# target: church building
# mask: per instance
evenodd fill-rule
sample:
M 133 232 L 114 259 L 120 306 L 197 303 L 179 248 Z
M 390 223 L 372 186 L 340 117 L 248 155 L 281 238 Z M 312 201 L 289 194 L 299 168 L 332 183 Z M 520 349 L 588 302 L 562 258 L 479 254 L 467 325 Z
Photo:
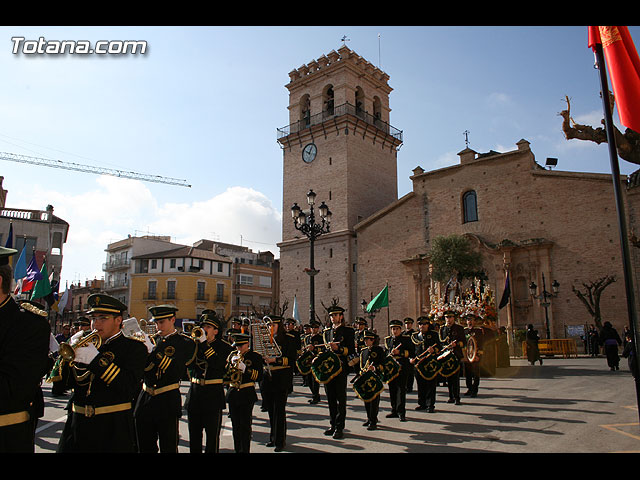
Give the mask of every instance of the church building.
M 412 174 L 413 190 L 399 199 L 397 193 L 397 153 L 403 141 L 401 130 L 390 125 L 389 76 L 345 46 L 289 73 L 289 125 L 277 131 L 283 154 L 283 227 L 280 246 L 281 278 L 280 299 L 297 300 L 302 323 L 310 319 L 305 309 L 310 303 L 310 282 L 314 283 L 315 318 L 325 321 L 327 307 L 334 298 L 345 308 L 348 322 L 363 314 L 362 306 L 389 284 L 389 308 L 379 312 L 373 321 L 377 331 L 386 336 L 388 320 L 425 315 L 431 310 L 430 292 L 442 289 L 430 276 L 429 251 L 436 236 L 465 235 L 481 253 L 488 283 L 499 302 L 508 274 L 512 293 L 508 307 L 499 310 L 498 325 L 520 330 L 533 323 L 543 338 L 567 338 L 579 328 L 594 323 L 585 307 L 572 290 L 611 274 L 618 280 L 606 289 L 600 302 L 604 320 L 610 320 L 619 331 L 628 323 L 618 224 L 611 175 L 551 170 L 540 166 L 527 139 L 516 140 L 512 151 L 479 153 L 467 148 L 459 153 L 459 164 L 428 172 L 417 166 Z M 324 201 L 331 213 L 329 231 L 315 238 L 312 259 L 309 239 L 288 215 L 294 203 L 309 215 L 308 190 L 315 192 L 315 221 L 321 223 L 318 205 Z M 640 190 L 623 176 L 623 191 L 629 234 L 635 238 L 640 220 Z M 554 295 L 547 303 L 537 298 L 544 288 Z M 637 265 L 636 242 L 630 242 L 634 273 Z M 530 294 L 531 283 L 537 285 L 537 297 Z M 414 159 L 417 164 L 428 159 Z

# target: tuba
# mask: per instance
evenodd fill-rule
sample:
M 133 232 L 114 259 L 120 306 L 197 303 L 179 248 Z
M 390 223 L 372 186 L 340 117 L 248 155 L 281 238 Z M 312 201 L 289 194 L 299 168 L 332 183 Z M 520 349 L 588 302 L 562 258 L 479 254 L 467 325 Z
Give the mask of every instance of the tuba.
M 64 342 L 59 345 L 59 354 L 63 361 L 70 363 L 74 361 L 75 357 L 75 350 L 93 343 L 96 348 L 100 348 L 102 341 L 97 330 L 93 330 L 91 333 L 82 337 L 77 341 L 73 343 Z

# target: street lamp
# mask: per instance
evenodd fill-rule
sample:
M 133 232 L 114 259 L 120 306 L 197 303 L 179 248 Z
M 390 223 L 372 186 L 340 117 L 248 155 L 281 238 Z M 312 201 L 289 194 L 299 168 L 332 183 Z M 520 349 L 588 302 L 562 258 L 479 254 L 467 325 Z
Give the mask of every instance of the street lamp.
M 314 262 L 314 241 L 321 235 L 329 232 L 331 213 L 328 207 L 323 201 L 319 207 L 317 207 L 320 215 L 321 223 L 316 223 L 315 218 L 314 207 L 316 200 L 316 193 L 310 190 L 307 194 L 307 202 L 309 206 L 309 211 L 305 212 L 295 203 L 291 208 L 292 218 L 294 223 L 294 227 L 308 237 L 310 242 L 310 266 L 305 270 L 310 279 L 310 321 L 315 320 L 315 290 L 314 277 L 319 271 L 315 269 Z
M 374 327 L 374 319 L 379 309 L 373 309 L 369 312 L 367 311 L 367 307 L 369 302 L 363 299 L 361 303 L 362 308 L 364 315 L 368 316 L 371 323 L 371 328 L 373 331 Z
M 548 308 L 550 305 L 550 299 L 558 296 L 559 287 L 559 283 L 555 279 L 552 283 L 552 293 L 548 292 L 546 289 L 545 277 L 543 272 L 542 276 L 543 290 L 540 295 L 537 295 L 537 285 L 532 281 L 529 286 L 530 293 L 533 298 L 541 300 L 541 305 L 545 308 L 545 313 L 546 331 L 547 339 L 550 339 L 550 330 L 548 312 Z

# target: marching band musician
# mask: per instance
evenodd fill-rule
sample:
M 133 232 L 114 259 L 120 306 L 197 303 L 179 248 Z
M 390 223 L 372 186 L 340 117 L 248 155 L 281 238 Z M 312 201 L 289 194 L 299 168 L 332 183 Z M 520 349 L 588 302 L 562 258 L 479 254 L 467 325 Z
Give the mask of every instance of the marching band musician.
M 363 334 L 364 346 L 360 352 L 360 364 L 362 369 L 366 365 L 368 370 L 376 371 L 379 367 L 385 357 L 385 350 L 378 344 L 379 338 L 377 334 L 370 330 L 365 330 Z M 367 427 L 367 430 L 374 430 L 377 428 L 380 399 L 378 394 L 373 400 L 365 403 L 365 409 L 367 416 L 367 421 L 362 425 Z
M 178 426 L 179 419 L 182 415 L 182 400 L 179 388 L 180 382 L 186 376 L 186 369 L 195 361 L 196 351 L 196 343 L 191 337 L 178 331 L 175 325 L 177 308 L 170 305 L 161 305 L 148 308 L 152 316 L 150 321 L 156 324 L 157 331 L 153 338 L 154 346 L 147 359 L 142 390 L 138 397 L 134 413 L 139 449 L 141 453 L 158 453 L 158 446 L 161 453 L 177 453 L 179 433 Z
M 236 350 L 231 352 L 227 359 L 225 370 L 232 373 L 226 398 L 232 423 L 232 429 L 235 453 L 250 453 L 250 447 L 252 435 L 252 422 L 253 408 L 258 398 L 255 388 L 255 383 L 262 380 L 264 363 L 261 355 L 253 351 L 250 347 L 250 335 L 243 333 L 233 334 L 233 346 Z
M 298 322 L 293 318 L 288 318 L 283 322 L 287 334 L 293 337 L 296 353 L 293 364 L 291 367 L 293 374 L 291 377 L 291 382 L 289 386 L 288 394 L 293 393 L 293 379 L 297 372 L 295 364 L 295 358 L 301 353 L 302 343 L 302 332 L 298 328 Z
M 206 440 L 205 453 L 219 453 L 219 439 L 222 425 L 223 411 L 226 406 L 223 380 L 227 358 L 233 349 L 229 343 L 222 339 L 222 321 L 212 309 L 201 312 L 200 325 L 203 334 L 199 337 L 194 337 L 197 343 L 196 358 L 188 370 L 191 384 L 185 400 L 185 407 L 188 418 L 190 453 L 203 453 L 203 430 L 206 434 Z
M 323 335 L 320 331 L 320 323 L 316 320 L 312 320 L 310 324 L 312 332 L 307 340 L 305 347 L 307 351 L 315 352 L 317 356 L 318 351 L 323 348 L 316 346 L 321 345 L 324 343 Z M 320 402 L 320 383 L 315 379 L 314 375 L 310 372 L 306 377 L 312 396 L 312 398 L 307 402 L 311 404 L 316 404 Z
M 458 359 L 462 359 L 463 355 L 462 349 L 466 343 L 464 328 L 460 324 L 456 323 L 457 311 L 450 309 L 444 312 L 445 323 L 440 329 L 439 334 L 439 338 L 444 346 L 453 344 L 453 353 Z M 458 371 L 447 378 L 447 384 L 449 396 L 447 403 L 454 403 L 460 406 L 460 372 Z
M 437 355 L 442 347 L 438 334 L 435 330 L 431 319 L 425 316 L 422 316 L 417 319 L 420 331 L 412 335 L 412 340 L 415 345 L 415 356 L 409 361 L 415 366 L 418 362 L 420 357 L 424 355 Z M 435 410 L 437 376 L 430 380 L 425 379 L 419 373 L 415 375 L 418 392 L 418 405 L 414 410 L 426 410 L 432 414 Z
M 278 345 L 281 355 L 276 357 L 263 358 L 266 368 L 261 387 L 261 393 L 264 406 L 268 413 L 270 428 L 269 442 L 265 446 L 275 447 L 276 452 L 282 451 L 286 443 L 286 408 L 287 398 L 293 382 L 293 371 L 297 354 L 297 348 L 298 340 L 294 334 L 284 328 L 282 316 L 270 315 L 268 321 L 274 342 Z
M 325 431 L 325 435 L 338 439 L 344 438 L 344 430 L 346 418 L 347 388 L 347 379 L 349 370 L 348 359 L 355 354 L 355 334 L 354 329 L 345 325 L 344 309 L 336 304 L 332 304 L 327 310 L 332 324 L 330 328 L 326 328 L 323 332 L 323 343 L 328 344 L 331 351 L 339 356 L 342 367 L 341 372 L 325 384 L 325 392 L 329 406 L 330 422 L 330 428 Z
M 413 392 L 413 388 L 415 373 L 413 364 L 409 363 L 407 370 L 407 393 Z M 406 317 L 404 320 L 405 329 L 403 333 L 410 338 L 417 332 L 413 329 L 414 324 L 414 320 L 410 317 Z
M 387 355 L 391 355 L 400 364 L 400 371 L 399 375 L 388 383 L 390 396 L 391 412 L 385 416 L 388 418 L 399 418 L 402 422 L 406 421 L 406 407 L 407 377 L 410 363 L 408 359 L 414 355 L 414 347 L 410 338 L 403 334 L 403 323 L 399 320 L 391 320 L 389 324 L 391 329 L 391 335 L 385 338 L 385 344 L 387 351 Z
M 356 320 L 355 343 L 356 341 L 356 353 L 359 355 L 362 350 L 366 347 L 365 336 L 367 328 L 367 321 L 362 317 L 358 317 Z
M 465 330 L 465 338 L 473 337 L 476 342 L 478 350 L 477 355 L 478 359 L 475 361 L 464 361 L 464 367 L 465 381 L 467 389 L 464 396 L 477 397 L 480 381 L 480 359 L 482 356 L 482 352 L 484 336 L 484 331 L 481 325 L 482 321 L 474 312 L 466 311 L 463 317 L 467 323 L 467 327 Z
M 32 404 L 42 396 L 40 385 L 49 368 L 49 350 L 50 328 L 46 318 L 39 314 L 18 305 L 10 294 L 12 278 L 12 269 L 8 259 L 16 254 L 17 250 L 0 246 L 0 453 L 34 453 L 34 439 L 37 416 Z
M 93 343 L 75 347 L 73 361 L 64 365 L 71 369 L 70 384 L 73 392 L 67 407 L 68 416 L 60 438 L 57 451 L 63 453 L 136 453 L 136 442 L 132 405 L 142 377 L 148 351 L 142 342 L 125 336 L 122 331 L 123 313 L 128 307 L 115 298 L 104 294 L 91 294 L 86 301 L 90 307 L 87 314 L 91 319 L 91 326 L 101 340 L 99 348 Z M 76 341 L 89 338 L 79 331 Z
M 298 356 L 302 355 L 305 351 L 312 332 L 311 325 L 308 323 L 302 325 L 302 332 L 300 336 L 300 349 L 298 353 Z M 303 380 L 302 385 L 304 387 L 310 387 L 309 381 L 309 377 L 310 373 L 306 374 L 300 372 Z

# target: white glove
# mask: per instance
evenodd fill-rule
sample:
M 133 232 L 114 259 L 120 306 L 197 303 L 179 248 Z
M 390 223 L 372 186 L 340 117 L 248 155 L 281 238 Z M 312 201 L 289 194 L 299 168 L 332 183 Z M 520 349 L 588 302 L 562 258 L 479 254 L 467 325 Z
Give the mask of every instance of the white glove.
M 147 334 L 145 334 L 145 338 L 144 343 L 147 348 L 149 354 L 153 350 L 154 346 L 153 342 L 152 342 Z
M 207 335 L 203 328 L 201 334 L 197 339 L 198 342 L 201 343 L 205 342 L 207 339 Z
M 68 343 L 72 346 L 78 342 L 84 335 L 84 331 L 81 330 L 75 334 L 69 339 Z
M 246 366 L 244 362 L 239 362 L 237 366 L 240 371 L 245 372 Z
M 75 356 L 74 361 L 78 363 L 86 364 L 90 364 L 95 357 L 99 355 L 99 352 L 93 343 L 88 344 L 88 345 L 80 347 L 75 350 Z

